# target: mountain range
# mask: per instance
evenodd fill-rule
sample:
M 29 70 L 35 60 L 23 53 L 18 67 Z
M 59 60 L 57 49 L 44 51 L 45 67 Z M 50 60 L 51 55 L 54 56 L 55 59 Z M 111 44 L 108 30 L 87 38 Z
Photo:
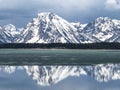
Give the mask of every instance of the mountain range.
M 30 66 L 20 66 L 22 67 L 18 66 L 0 66 L 0 72 L 9 73 L 7 74 L 12 74 L 17 70 L 20 68 L 25 71 L 27 75 L 31 77 L 34 81 L 36 81 L 38 85 L 43 86 L 48 86 L 56 84 L 61 81 L 69 77 L 81 77 L 83 75 L 91 77 L 95 79 L 96 81 L 101 82 L 107 82 L 113 80 L 119 80 L 120 78 L 120 64 L 96 64 L 98 65 L 93 65 L 77 66 L 36 66 L 38 65 Z
M 107 17 L 100 17 L 93 21 L 86 24 L 81 24 L 80 22 L 74 23 L 68 22 L 68 21 L 53 13 L 49 12 L 42 12 L 44 13 L 40 13 L 28 23 L 25 27 L 20 29 L 11 24 L 6 25 L 2 27 L 0 27 L 0 43 L 87 43 L 104 42 L 120 42 L 120 20 L 112 19 L 111 19 Z

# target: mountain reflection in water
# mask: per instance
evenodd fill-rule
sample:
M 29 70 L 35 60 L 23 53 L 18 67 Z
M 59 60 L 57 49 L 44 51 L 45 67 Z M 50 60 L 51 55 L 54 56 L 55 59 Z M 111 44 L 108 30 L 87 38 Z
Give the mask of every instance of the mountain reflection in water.
M 5 85 L 5 81 L 9 82 L 10 78 L 12 77 L 13 80 L 17 79 L 17 81 L 20 82 L 22 78 L 24 82 L 25 84 L 25 81 L 27 85 L 27 79 L 30 83 L 29 79 L 30 80 L 35 83 L 36 83 L 36 85 L 40 87 L 43 86 L 53 86 L 57 84 L 59 84 L 63 81 L 71 78 L 76 78 L 73 80 L 71 82 L 75 81 L 75 79 L 80 80 L 84 77 L 89 78 L 89 79 L 84 79 L 84 81 L 85 83 L 85 80 L 89 80 L 87 82 L 91 80 L 95 82 L 99 83 L 99 84 L 104 82 L 104 85 L 106 82 L 106 84 L 113 81 L 114 82 L 120 82 L 119 80 L 120 78 L 120 64 L 99 64 L 95 65 L 90 65 L 72 66 L 36 66 L 38 65 L 30 66 L 0 66 L 0 85 Z M 21 78 L 19 78 L 20 76 Z M 13 83 L 12 85 L 14 85 Z M 85 90 L 87 90 L 86 88 Z M 114 90 L 113 88 L 112 90 Z M 74 83 L 73 84 L 74 86 Z M 120 89 L 120 86 L 119 87 Z

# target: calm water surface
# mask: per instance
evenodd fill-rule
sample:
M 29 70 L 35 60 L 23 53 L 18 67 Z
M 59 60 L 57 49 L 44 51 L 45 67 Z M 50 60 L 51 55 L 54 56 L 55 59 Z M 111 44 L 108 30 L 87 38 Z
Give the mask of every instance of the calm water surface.
M 84 64 L 91 64 L 108 63 L 120 63 L 120 50 L 75 50 L 59 49 L 60 50 L 56 49 L 0 49 L 0 64 L 5 64 L 9 65 L 7 64 L 21 65 L 25 64 L 25 65 L 27 64 L 32 65 L 36 64 L 34 65 L 69 65 L 67 64 L 71 65 L 75 65 L 79 64 L 77 65 Z
M 31 66 L 0 66 L 0 90 L 119 90 L 120 88 L 120 64 L 95 64 L 97 65 L 93 65 L 71 66 L 39 66 L 35 65 Z
M 0 90 L 120 90 L 120 50 L 65 50 L 67 49 L 62 50 L 48 49 L 50 50 L 44 49 L 0 49 Z

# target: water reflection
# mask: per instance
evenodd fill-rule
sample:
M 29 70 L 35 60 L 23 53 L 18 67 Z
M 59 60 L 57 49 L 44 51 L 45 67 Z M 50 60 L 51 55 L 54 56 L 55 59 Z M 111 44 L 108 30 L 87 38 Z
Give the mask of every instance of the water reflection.
M 94 87 L 95 85 L 96 87 L 96 83 L 101 84 L 99 83 L 103 84 L 104 88 L 109 82 L 109 86 L 111 82 L 113 86 L 114 82 L 115 83 L 117 84 L 114 84 L 119 86 L 115 86 L 118 88 L 120 88 L 120 87 L 118 84 L 118 81 L 120 84 L 119 78 L 120 80 L 120 64 L 100 64 L 96 65 L 91 65 L 73 66 L 36 66 L 38 65 L 30 66 L 0 66 L 0 85 L 4 86 L 3 87 L 2 90 L 4 90 L 3 88 L 7 85 L 11 87 L 15 85 L 17 81 L 17 87 L 23 87 L 23 86 L 27 87 L 22 90 L 27 89 L 31 90 L 33 89 L 31 87 L 30 89 L 28 88 L 29 86 L 33 87 L 34 85 L 34 89 L 32 90 L 35 90 L 35 86 L 36 88 L 36 90 L 41 87 L 42 86 L 46 86 L 63 85 L 62 82 L 67 82 L 67 85 L 71 86 L 71 82 L 73 82 L 73 87 L 75 83 L 76 82 L 78 86 L 82 85 L 85 82 L 86 85 L 87 83 L 88 87 L 92 81 Z M 50 90 L 49 88 L 47 89 L 47 88 L 43 90 Z M 81 89 L 84 90 L 90 90 L 88 89 Z M 81 84 L 80 80 L 82 80 L 82 84 Z M 107 90 L 111 90 L 109 89 L 104 89 Z M 115 89 L 110 89 L 113 90 L 117 90 Z M 90 82 L 89 85 L 88 84 L 88 82 Z M 65 89 L 68 90 L 70 89 Z M 12 86 L 11 84 L 12 82 Z M 97 86 L 96 88 L 98 88 Z

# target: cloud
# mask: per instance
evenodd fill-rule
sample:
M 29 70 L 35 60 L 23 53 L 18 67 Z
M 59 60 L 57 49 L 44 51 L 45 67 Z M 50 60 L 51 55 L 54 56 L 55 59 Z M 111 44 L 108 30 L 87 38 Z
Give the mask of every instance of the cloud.
M 120 10 L 120 0 L 106 0 L 105 7 L 106 9 L 111 10 Z
M 93 8 L 93 7 L 100 6 L 101 2 L 104 2 L 104 0 L 51 0 L 53 1 L 45 0 L 35 0 L 40 4 L 38 5 L 43 5 L 50 8 L 54 8 L 55 9 L 56 8 L 60 10 L 66 10 L 68 12 L 79 11 L 77 10 L 82 11 L 87 11 Z
M 91 21 L 97 17 L 102 16 L 115 17 L 115 18 L 119 16 L 119 12 L 117 11 L 115 16 L 114 14 L 113 16 L 113 11 L 114 11 L 119 10 L 120 6 L 119 2 L 115 0 L 0 0 L 0 25 L 1 25 L 3 21 L 4 24 L 11 23 L 21 27 L 22 26 L 24 25 L 25 26 L 32 18 L 36 16 L 37 13 L 42 12 L 52 12 L 57 14 L 65 19 L 69 21 L 79 21 L 84 23 Z M 111 10 L 112 8 L 112 12 Z M 17 22 L 18 21 L 20 22 Z
M 29 0 L 11 0 L 13 1 L 7 0 L 0 0 L 0 9 L 18 9 L 25 8 L 23 9 L 29 8 L 26 6 L 30 6 L 34 4 L 33 0 L 27 1 Z M 35 1 L 36 1 L 37 0 L 35 0 Z
M 88 12 L 90 11 L 98 8 L 99 9 L 103 6 L 102 4 L 106 1 L 104 0 L 51 0 L 53 1 L 49 0 L 28 0 L 30 1 L 26 0 L 11 0 L 13 1 L 9 0 L 0 0 L 0 10 L 6 9 L 10 9 L 25 10 L 31 10 L 31 12 L 34 11 L 49 11 L 60 13 L 62 12 L 70 14 L 72 13 L 79 12 L 79 13 L 82 12 Z
M 11 9 L 18 8 L 24 8 L 24 9 L 28 8 L 26 9 L 37 8 L 35 7 L 40 8 L 48 8 L 46 7 L 52 8 L 56 8 L 56 7 L 60 9 L 65 9 L 69 11 L 72 9 L 85 10 L 87 10 L 93 7 L 95 7 L 93 6 L 100 4 L 98 3 L 104 0 L 88 0 L 90 1 L 86 0 L 68 0 L 70 1 L 66 0 L 51 0 L 53 1 L 47 0 L 28 0 L 30 1 L 26 0 L 11 0 L 13 1 L 7 0 L 0 0 L 1 6 L 0 4 L 0 9 L 9 9 L 7 8 Z

